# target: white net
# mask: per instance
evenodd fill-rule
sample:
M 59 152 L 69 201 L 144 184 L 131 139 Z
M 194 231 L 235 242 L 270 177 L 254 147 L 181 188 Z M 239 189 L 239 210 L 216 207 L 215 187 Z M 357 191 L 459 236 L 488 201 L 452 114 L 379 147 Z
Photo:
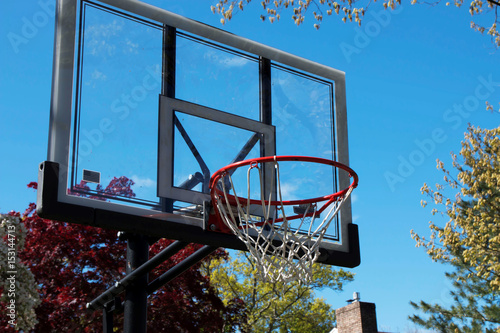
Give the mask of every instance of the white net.
M 230 172 L 224 173 L 218 180 L 215 186 L 214 204 L 223 222 L 239 239 L 245 243 L 251 256 L 263 280 L 273 282 L 284 282 L 299 281 L 306 284 L 312 281 L 312 267 L 320 255 L 320 245 L 331 223 L 339 211 L 342 204 L 352 191 L 352 186 L 339 196 L 331 197 L 326 204 L 321 207 L 323 217 L 320 216 L 316 202 L 300 205 L 292 216 L 287 217 L 286 208 L 287 204 L 282 197 L 278 160 L 267 162 L 272 165 L 275 172 L 268 172 L 271 176 L 271 185 L 267 184 L 267 188 L 276 188 L 276 195 L 270 191 L 266 194 L 263 173 L 264 163 L 253 163 L 249 165 L 247 173 L 247 190 L 244 198 L 238 195 Z M 260 181 L 260 200 L 250 199 L 252 191 L 251 184 L 251 173 L 257 171 Z

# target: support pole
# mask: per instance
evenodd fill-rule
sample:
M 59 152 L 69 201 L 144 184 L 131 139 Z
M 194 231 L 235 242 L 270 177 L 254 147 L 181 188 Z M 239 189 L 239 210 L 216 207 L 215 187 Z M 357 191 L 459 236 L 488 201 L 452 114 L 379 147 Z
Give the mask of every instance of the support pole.
M 216 247 L 206 245 L 201 248 L 182 261 L 162 275 L 150 283 L 147 288 L 148 294 L 150 294 L 154 292 L 167 283 L 171 281 L 178 276 L 193 266 L 197 263 L 205 258 L 218 249 Z
M 103 332 L 106 333 L 113 333 L 113 325 L 114 327 L 113 318 L 113 310 L 112 308 L 115 302 L 111 301 L 104 306 L 103 311 Z
M 272 125 L 272 92 L 271 69 L 271 61 L 266 58 L 260 57 L 259 62 L 259 79 L 260 101 L 260 121 L 265 124 Z
M 124 333 L 146 333 L 147 327 L 147 299 L 148 295 L 147 291 L 148 279 L 148 274 L 144 274 L 136 279 L 133 284 L 126 289 L 124 307 Z M 149 260 L 149 245 L 147 236 L 133 234 L 128 236 L 127 245 L 127 262 L 126 273 L 129 274 Z
M 113 300 L 117 296 L 126 290 L 127 286 L 131 285 L 139 277 L 150 272 L 152 270 L 187 246 L 188 243 L 179 241 L 175 241 L 143 265 L 135 270 L 130 274 L 127 275 L 113 286 L 96 298 L 91 302 L 87 303 L 87 309 L 91 310 L 95 310 L 103 308 L 105 304 Z
M 162 56 L 162 81 L 161 94 L 170 98 L 175 98 L 176 58 L 176 28 L 164 24 L 163 29 L 163 41 L 162 45 L 163 49 Z M 165 212 L 172 213 L 174 201 L 172 199 L 160 198 L 160 203 L 163 211 Z M 158 169 L 158 172 L 165 172 L 163 170 Z M 160 149 L 160 144 L 158 144 L 158 149 Z M 173 177 L 173 175 L 169 175 L 169 177 Z M 160 153 L 158 150 L 158 156 Z
M 260 122 L 268 125 L 272 125 L 272 68 L 270 59 L 261 57 L 259 59 L 259 97 L 260 105 Z M 272 192 L 272 200 L 276 200 L 277 197 L 276 188 L 268 188 L 272 182 L 273 174 L 275 173 L 274 166 L 265 164 L 266 166 L 263 171 L 264 173 L 264 193 L 267 198 Z M 260 146 L 260 155 L 261 157 L 273 155 L 273 152 L 266 151 L 266 143 L 261 139 Z M 274 137 L 274 153 L 276 155 L 276 137 Z

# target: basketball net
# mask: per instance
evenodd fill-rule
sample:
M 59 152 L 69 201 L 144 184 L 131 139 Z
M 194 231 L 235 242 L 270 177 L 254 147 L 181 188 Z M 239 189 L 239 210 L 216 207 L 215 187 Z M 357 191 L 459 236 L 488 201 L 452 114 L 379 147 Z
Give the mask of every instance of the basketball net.
M 301 205 L 303 211 L 288 218 L 284 208 L 297 201 L 283 201 L 278 159 L 274 159 L 250 163 L 247 172 L 247 198 L 238 197 L 230 171 L 226 170 L 213 175 L 211 184 L 212 200 L 215 209 L 224 225 L 246 245 L 251 257 L 255 264 L 262 279 L 269 282 L 287 282 L 298 281 L 307 284 L 312 281 L 313 265 L 318 259 L 320 255 L 320 246 L 331 223 L 357 183 L 357 176 L 355 182 L 345 190 L 329 196 L 304 201 Z M 272 177 L 270 188 L 274 188 L 276 183 L 277 200 L 272 200 L 272 193 L 265 198 L 263 171 L 263 163 L 272 163 L 275 172 L 271 172 Z M 250 175 L 257 169 L 260 181 L 260 200 L 250 199 L 251 188 Z M 328 200 L 318 209 L 318 202 Z M 255 210 L 256 203 L 260 203 L 257 210 L 262 210 L 257 214 Z

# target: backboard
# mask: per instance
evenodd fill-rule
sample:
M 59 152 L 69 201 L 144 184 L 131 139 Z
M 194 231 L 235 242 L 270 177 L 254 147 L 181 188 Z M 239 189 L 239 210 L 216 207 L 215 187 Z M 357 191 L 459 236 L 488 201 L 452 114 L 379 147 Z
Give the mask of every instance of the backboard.
M 348 165 L 345 77 L 343 72 L 275 49 L 134 0 L 57 0 L 57 6 L 53 77 L 48 153 L 47 161 L 40 165 L 38 203 L 39 214 L 48 218 L 236 249 L 246 249 L 233 235 L 217 233 L 206 228 L 205 204 L 210 200 L 208 185 L 211 174 L 230 163 L 250 158 L 278 155 L 299 155 L 326 158 Z M 350 185 L 347 173 L 325 167 L 292 165 L 281 172 L 287 176 L 282 190 L 290 200 L 333 193 Z M 320 262 L 349 267 L 357 266 L 360 262 L 357 226 L 352 224 L 351 204 L 348 198 L 324 241 Z

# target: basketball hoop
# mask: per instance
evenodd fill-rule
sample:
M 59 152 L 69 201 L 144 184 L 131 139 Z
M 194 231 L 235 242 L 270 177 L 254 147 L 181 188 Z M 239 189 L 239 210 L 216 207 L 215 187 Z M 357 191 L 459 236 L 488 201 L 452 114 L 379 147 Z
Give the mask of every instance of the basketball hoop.
M 217 218 L 208 221 L 212 230 L 227 233 L 234 233 L 241 241 L 245 243 L 256 266 L 263 279 L 272 282 L 283 282 L 300 281 L 308 284 L 312 278 L 312 266 L 320 255 L 320 245 L 332 221 L 338 213 L 342 205 L 358 184 L 358 176 L 352 169 L 340 163 L 322 158 L 299 156 L 272 156 L 252 159 L 234 163 L 222 168 L 213 174 L 210 182 L 211 200 Z M 335 193 L 319 197 L 300 200 L 283 200 L 279 162 L 308 162 L 328 165 L 346 171 L 353 180 L 348 187 Z M 247 166 L 246 178 L 247 188 L 237 192 L 232 176 L 236 170 Z M 258 192 L 257 199 L 251 197 L 254 192 Z M 258 184 L 253 183 L 251 179 L 258 179 Z

